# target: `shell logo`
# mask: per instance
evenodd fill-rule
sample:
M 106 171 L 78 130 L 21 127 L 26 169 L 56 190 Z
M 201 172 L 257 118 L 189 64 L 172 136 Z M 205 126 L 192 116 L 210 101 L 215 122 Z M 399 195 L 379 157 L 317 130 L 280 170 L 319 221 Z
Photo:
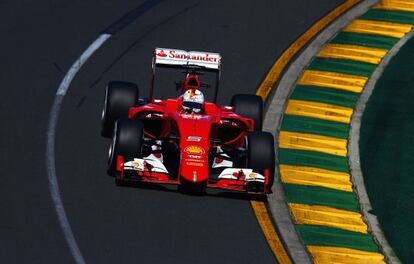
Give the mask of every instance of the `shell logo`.
M 185 152 L 189 154 L 193 154 L 200 155 L 205 153 L 204 149 L 198 146 L 192 145 L 188 146 L 184 149 Z

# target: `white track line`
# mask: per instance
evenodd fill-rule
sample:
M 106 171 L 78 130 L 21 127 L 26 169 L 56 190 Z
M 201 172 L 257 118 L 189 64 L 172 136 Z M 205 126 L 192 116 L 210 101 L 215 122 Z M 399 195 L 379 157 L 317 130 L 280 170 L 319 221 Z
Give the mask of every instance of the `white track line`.
M 55 159 L 55 145 L 56 129 L 60 110 L 63 99 L 67 92 L 72 81 L 85 62 L 112 36 L 109 34 L 101 34 L 82 54 L 73 64 L 60 84 L 55 96 L 49 117 L 47 133 L 46 158 L 46 164 L 48 176 L 49 188 L 54 206 L 58 217 L 59 223 L 64 234 L 64 236 L 76 263 L 79 264 L 84 264 L 85 261 L 76 241 L 66 214 L 60 193 L 56 172 Z

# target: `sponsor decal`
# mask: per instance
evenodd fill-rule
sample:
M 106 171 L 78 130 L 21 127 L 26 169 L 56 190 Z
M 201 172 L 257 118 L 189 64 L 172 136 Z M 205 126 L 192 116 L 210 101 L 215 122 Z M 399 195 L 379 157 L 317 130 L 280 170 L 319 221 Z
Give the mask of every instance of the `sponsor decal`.
M 220 62 L 220 59 L 217 57 L 213 57 L 209 56 L 209 54 L 205 53 L 207 54 L 196 54 L 198 55 L 193 54 L 189 56 L 189 58 L 190 60 L 199 61 L 213 62 L 216 63 Z
M 134 168 L 139 168 L 140 167 L 140 163 L 136 161 L 135 160 L 132 164 Z
M 165 50 L 161 50 L 157 53 L 155 54 L 159 57 L 167 57 L 168 55 L 163 51 Z
M 196 162 L 187 161 L 186 164 L 187 165 L 191 166 L 204 167 L 204 163 Z
M 256 173 L 251 172 L 248 176 L 248 178 L 253 179 L 257 178 L 256 177 Z
M 184 160 L 190 162 L 194 162 L 201 163 L 199 162 L 203 163 L 203 161 L 198 159 L 186 159 Z
M 175 50 L 169 50 L 168 53 L 168 58 L 179 59 L 187 60 L 188 58 L 188 53 L 186 52 L 178 52 Z
M 214 54 L 204 53 L 190 53 L 174 50 L 170 50 L 164 51 L 162 48 L 161 50 L 157 50 L 156 55 L 158 57 L 165 58 L 169 57 L 167 58 L 182 60 L 190 60 L 204 62 L 220 63 L 220 57 Z
M 188 141 L 200 142 L 202 138 L 203 137 L 195 136 L 188 136 L 187 138 L 187 142 Z
M 202 157 L 203 156 L 195 155 L 188 155 L 189 158 L 194 159 L 201 159 Z
M 205 153 L 204 149 L 202 147 L 194 145 L 191 145 L 187 146 L 184 150 L 185 152 L 189 154 L 200 155 Z
M 181 116 L 186 119 L 192 119 L 199 120 L 203 119 L 203 116 L 202 115 L 188 114 L 182 114 Z
M 245 175 L 242 169 L 241 169 L 238 171 L 233 173 L 233 176 L 237 178 L 238 181 L 242 176 L 246 176 Z

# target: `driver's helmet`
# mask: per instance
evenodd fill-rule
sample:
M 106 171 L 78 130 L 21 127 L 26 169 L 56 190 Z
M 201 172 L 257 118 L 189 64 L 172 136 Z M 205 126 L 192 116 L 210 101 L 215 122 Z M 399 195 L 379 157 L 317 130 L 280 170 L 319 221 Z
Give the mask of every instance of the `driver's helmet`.
M 196 89 L 189 89 L 183 94 L 182 99 L 182 105 L 185 111 L 188 112 L 201 113 L 204 102 L 204 96 L 202 92 L 200 90 Z

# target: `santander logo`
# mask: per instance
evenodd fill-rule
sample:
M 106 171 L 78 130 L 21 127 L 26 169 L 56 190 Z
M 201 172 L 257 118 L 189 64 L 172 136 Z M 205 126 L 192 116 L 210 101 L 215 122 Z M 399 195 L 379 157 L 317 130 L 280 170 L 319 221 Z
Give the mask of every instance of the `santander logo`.
M 215 62 L 219 62 L 219 58 L 215 57 L 211 57 L 208 53 L 204 54 L 192 54 L 189 57 L 190 60 L 198 61 Z
M 157 56 L 162 57 L 167 57 L 168 55 L 163 51 L 165 50 L 161 50 L 157 53 L 156 54 Z
M 207 53 L 189 53 L 181 51 L 174 50 L 170 50 L 164 51 L 165 50 L 160 50 L 156 53 L 157 57 L 168 58 L 179 60 L 190 60 L 204 62 L 220 63 L 220 57 Z

